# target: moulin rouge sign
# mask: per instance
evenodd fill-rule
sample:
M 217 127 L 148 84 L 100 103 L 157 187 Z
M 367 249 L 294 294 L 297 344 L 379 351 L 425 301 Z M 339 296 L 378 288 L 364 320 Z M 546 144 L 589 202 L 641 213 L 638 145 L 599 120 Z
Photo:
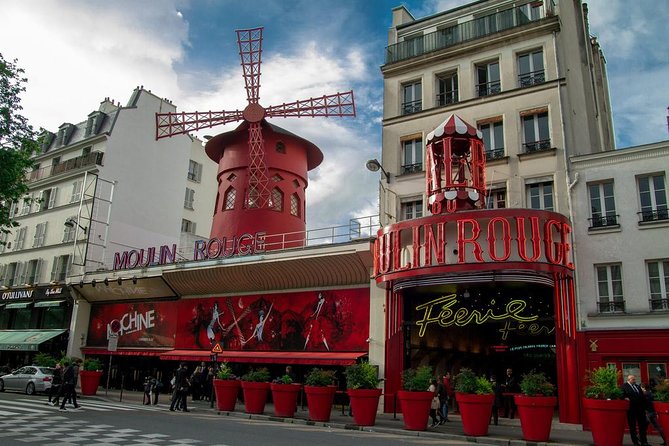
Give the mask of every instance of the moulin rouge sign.
M 571 226 L 563 215 L 553 212 L 524 209 L 500 209 L 496 210 L 482 210 L 440 215 L 396 223 L 379 230 L 374 246 L 374 275 L 378 283 L 389 280 L 446 271 L 434 267 L 446 267 L 456 271 L 491 268 L 489 269 L 522 268 L 553 272 L 557 271 L 568 272 L 573 270 L 571 247 Z

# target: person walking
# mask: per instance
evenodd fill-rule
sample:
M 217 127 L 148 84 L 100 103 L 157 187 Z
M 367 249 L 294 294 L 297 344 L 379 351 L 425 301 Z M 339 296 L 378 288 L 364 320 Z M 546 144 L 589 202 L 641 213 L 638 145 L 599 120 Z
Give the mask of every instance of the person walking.
M 64 362 L 65 370 L 63 374 L 63 392 L 62 401 L 59 410 L 62 411 L 66 411 L 65 405 L 68 400 L 72 401 L 75 409 L 79 409 L 80 406 L 77 404 L 75 386 L 76 385 L 75 378 L 75 366 L 70 364 L 66 361 Z
M 514 394 L 519 393 L 520 389 L 518 382 L 513 372 L 513 368 L 507 368 L 506 373 L 506 377 L 505 382 L 503 386 L 504 412 L 504 417 L 512 419 L 515 417 L 516 407 L 514 399 Z
M 496 375 L 491 375 L 490 381 L 493 388 L 494 394 L 493 404 L 492 411 L 492 420 L 491 422 L 498 426 L 499 410 L 504 404 L 502 389 L 501 385 L 497 379 Z
M 443 379 L 438 383 L 437 388 L 437 393 L 439 400 L 440 404 L 439 413 L 440 419 L 439 423 L 440 425 L 450 421 L 448 418 L 448 397 L 446 388 Z
M 433 397 L 431 402 L 430 411 L 430 416 L 432 419 L 432 423 L 431 427 L 434 427 L 440 424 L 437 418 L 437 413 L 440 407 L 439 397 L 437 391 L 437 380 L 433 378 L 430 385 L 427 390 L 432 393 Z
M 152 393 L 154 384 L 151 377 L 147 376 L 145 379 L 144 384 L 143 405 L 150 405 L 151 403 Z
M 644 395 L 641 388 L 636 383 L 636 379 L 635 375 L 630 374 L 622 387 L 624 398 L 629 401 L 629 407 L 627 413 L 627 417 L 630 435 L 634 445 L 641 446 L 648 446 L 646 433 L 647 427 L 646 415 L 645 411 L 646 403 Z
M 174 411 L 176 406 L 181 408 L 179 410 L 185 412 L 189 412 L 187 405 L 187 400 L 190 384 L 188 378 L 188 372 L 186 363 L 182 362 L 179 369 L 177 371 L 175 377 L 174 393 L 173 393 L 171 405 L 169 410 Z
M 644 407 L 649 425 L 647 426 L 648 428 L 651 423 L 655 429 L 659 434 L 663 440 L 661 445 L 666 445 L 666 440 L 665 433 L 662 427 L 658 421 L 657 414 L 654 405 L 654 396 L 652 391 L 649 385 L 642 383 L 640 386 L 645 399 L 645 407 Z
M 48 396 L 48 400 L 47 404 L 54 406 L 59 403 L 59 397 L 61 393 L 61 389 L 63 380 L 63 370 L 61 364 L 57 363 L 55 366 L 52 380 L 52 384 L 49 390 Z

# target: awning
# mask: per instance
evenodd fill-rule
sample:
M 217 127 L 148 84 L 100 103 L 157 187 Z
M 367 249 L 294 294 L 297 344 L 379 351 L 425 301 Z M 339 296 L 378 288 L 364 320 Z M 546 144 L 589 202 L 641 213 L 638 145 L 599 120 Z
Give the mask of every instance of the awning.
M 42 330 L 38 331 L 22 330 L 0 330 L 0 350 L 5 351 L 37 351 L 40 344 L 49 340 L 65 332 L 67 330 Z
M 33 303 L 31 302 L 17 302 L 15 303 L 10 303 L 6 305 L 5 309 L 22 309 L 29 308 L 27 307 Z
M 224 351 L 218 354 L 218 362 L 225 362 L 256 363 L 272 364 L 276 363 L 287 364 L 335 365 L 341 365 L 343 366 L 355 364 L 358 358 L 367 355 L 367 352 L 309 352 L 263 351 Z M 195 350 L 171 350 L 160 355 L 160 360 L 199 361 L 209 361 L 211 354 L 208 350 L 201 351 Z
M 34 306 L 35 308 L 46 307 L 57 307 L 62 305 L 65 301 L 66 300 L 57 300 L 53 301 L 40 301 L 36 302 Z
M 155 350 L 153 349 L 127 349 L 120 348 L 115 351 L 111 352 L 104 348 L 83 347 L 85 348 L 81 348 L 82 353 L 89 355 L 107 355 L 132 356 L 158 356 L 172 350 L 166 349 Z

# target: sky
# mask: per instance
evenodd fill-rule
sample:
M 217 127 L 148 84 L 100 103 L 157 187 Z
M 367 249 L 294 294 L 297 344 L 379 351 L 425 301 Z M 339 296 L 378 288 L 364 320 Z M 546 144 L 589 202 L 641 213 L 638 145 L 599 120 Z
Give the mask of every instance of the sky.
M 235 30 L 264 26 L 260 104 L 266 106 L 354 89 L 357 118 L 275 118 L 270 121 L 315 143 L 324 153 L 324 163 L 310 173 L 307 194 L 307 227 L 313 229 L 348 223 L 348 219 L 378 214 L 378 174 L 365 169 L 366 160 L 381 157 L 382 77 L 381 72 L 392 8 L 404 4 L 416 19 L 470 2 L 462 0 L 147 0 L 0 0 L 0 51 L 6 60 L 17 59 L 28 80 L 22 99 L 23 113 L 34 127 L 56 131 L 63 122 L 81 123 L 107 96 L 125 105 L 135 87 L 141 84 L 155 94 L 172 100 L 179 111 L 242 110 L 246 104 Z M 617 148 L 669 140 L 666 117 L 669 104 L 669 51 L 665 39 L 669 13 L 669 1 L 591 0 L 589 4 L 591 35 L 597 37 L 606 57 Z M 213 135 L 234 129 L 235 124 L 205 130 L 197 136 Z

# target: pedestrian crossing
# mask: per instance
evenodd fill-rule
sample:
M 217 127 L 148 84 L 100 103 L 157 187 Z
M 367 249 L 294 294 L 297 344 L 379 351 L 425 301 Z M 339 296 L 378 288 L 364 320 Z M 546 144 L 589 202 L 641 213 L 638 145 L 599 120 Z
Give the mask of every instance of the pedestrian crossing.
M 3 400 L 0 409 L 0 416 L 19 416 L 29 414 L 40 415 L 50 414 L 54 412 L 59 412 L 59 406 L 53 406 L 46 404 L 46 401 L 27 398 L 13 400 Z M 125 411 L 129 412 L 134 411 L 144 411 L 153 412 L 157 411 L 164 412 L 167 407 L 153 406 L 126 405 L 110 402 L 85 399 L 79 399 L 78 402 L 81 408 L 76 410 L 70 405 L 65 405 L 68 412 L 88 411 L 99 412 Z

